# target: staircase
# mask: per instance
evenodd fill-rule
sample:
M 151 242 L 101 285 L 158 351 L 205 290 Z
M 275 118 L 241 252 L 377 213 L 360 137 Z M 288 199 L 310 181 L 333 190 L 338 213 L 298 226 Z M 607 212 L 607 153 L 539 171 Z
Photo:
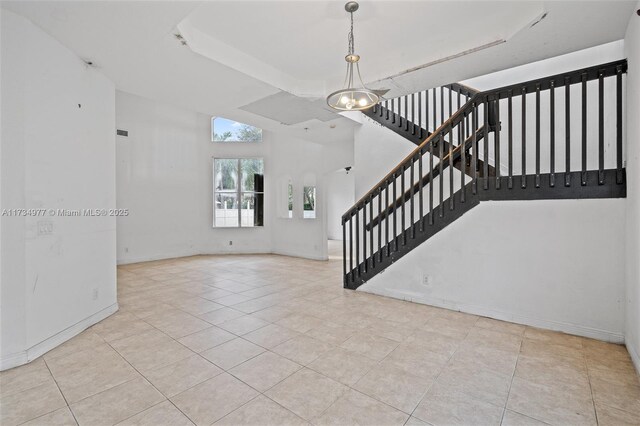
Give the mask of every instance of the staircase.
M 618 198 L 626 196 L 622 125 L 623 111 L 623 77 L 627 70 L 627 60 L 623 60 L 481 92 L 456 83 L 384 101 L 365 112 L 368 117 L 416 144 L 416 149 L 410 154 L 342 216 L 344 288 L 356 289 L 484 200 L 517 200 Z

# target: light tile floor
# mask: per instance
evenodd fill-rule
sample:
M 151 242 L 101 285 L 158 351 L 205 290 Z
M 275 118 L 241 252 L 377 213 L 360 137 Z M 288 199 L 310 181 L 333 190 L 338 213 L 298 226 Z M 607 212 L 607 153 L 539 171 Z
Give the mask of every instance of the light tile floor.
M 0 424 L 6 426 L 22 424 L 37 425 L 240 425 L 349 424 L 372 425 L 590 425 L 640 424 L 640 384 L 625 347 L 344 289 L 341 288 L 341 261 L 317 262 L 279 256 L 200 256 L 123 266 L 118 271 L 119 312 L 29 364 L 0 373 Z

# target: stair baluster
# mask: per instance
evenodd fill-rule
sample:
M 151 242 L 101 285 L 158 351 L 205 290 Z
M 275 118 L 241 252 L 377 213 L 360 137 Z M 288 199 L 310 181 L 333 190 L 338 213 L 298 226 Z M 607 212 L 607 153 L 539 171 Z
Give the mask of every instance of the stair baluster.
M 623 60 L 478 93 L 458 83 L 393 99 L 386 99 L 365 114 L 419 146 L 343 215 L 344 287 L 355 289 L 480 203 L 487 200 L 505 200 L 583 198 L 617 198 L 626 196 L 622 124 L 623 105 L 622 94 L 623 77 L 627 69 L 627 62 Z M 564 119 L 565 150 L 564 185 L 555 185 L 556 137 L 556 88 L 563 87 L 565 108 Z M 581 89 L 581 134 L 579 159 L 580 170 L 571 172 L 571 88 L 574 84 Z M 542 151 L 543 138 L 541 114 L 542 92 L 549 90 L 549 161 L 543 164 Z M 587 109 L 588 82 L 597 80 L 597 112 Z M 500 104 L 503 100 L 506 105 L 507 145 L 504 153 L 501 144 Z M 528 175 L 527 140 L 535 137 L 535 156 L 531 158 L 534 175 Z M 502 188 L 501 153 L 508 156 L 508 177 L 506 186 Z M 527 129 L 527 103 L 530 99 L 535 109 L 535 122 L 533 128 Z M 598 133 L 591 141 L 587 134 L 587 120 L 597 121 Z M 615 94 L 607 98 L 607 80 L 615 76 Z M 591 143 L 591 155 L 598 156 L 590 171 L 587 159 Z M 521 156 L 520 170 L 512 159 L 519 149 Z M 521 103 L 520 111 L 513 107 L 513 94 Z M 448 199 L 444 198 L 444 178 L 449 184 Z M 616 140 L 612 148 L 607 148 L 606 137 Z M 424 208 L 424 191 L 428 191 L 428 209 Z M 459 183 L 454 180 L 454 168 L 460 171 Z M 515 140 L 517 122 L 520 126 L 520 140 Z M 606 117 L 605 108 L 615 112 L 615 117 Z M 581 185 L 571 185 L 572 179 L 580 179 Z M 410 188 L 405 187 L 408 172 Z M 439 197 L 433 200 L 436 189 Z M 449 207 L 445 215 L 445 202 Z M 482 186 L 477 185 L 481 176 Z M 454 102 L 458 109 L 453 111 Z

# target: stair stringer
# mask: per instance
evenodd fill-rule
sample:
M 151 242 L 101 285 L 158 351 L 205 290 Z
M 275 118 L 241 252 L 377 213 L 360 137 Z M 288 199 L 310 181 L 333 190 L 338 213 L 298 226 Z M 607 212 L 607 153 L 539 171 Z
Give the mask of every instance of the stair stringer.
M 586 171 L 586 185 L 580 185 L 581 172 L 573 172 L 569 174 L 570 185 L 551 185 L 551 174 L 540 174 L 540 187 L 535 187 L 536 175 L 513 176 L 510 183 L 507 177 L 490 177 L 486 180 L 480 177 L 477 182 L 477 191 L 473 192 L 474 182 L 470 182 L 433 209 L 433 225 L 429 224 L 429 212 L 424 216 L 378 251 L 360 264 L 360 274 L 350 273 L 345 278 L 344 288 L 356 289 L 399 260 L 415 248 L 435 235 L 469 211 L 484 201 L 550 200 L 563 199 L 601 199 L 626 197 L 626 185 L 616 184 L 617 170 L 604 170 L 604 184 L 598 185 L 598 171 Z M 454 209 L 450 208 L 450 198 L 454 199 Z M 466 201 L 462 202 L 461 196 L 464 191 Z M 627 179 L 623 173 L 623 183 Z

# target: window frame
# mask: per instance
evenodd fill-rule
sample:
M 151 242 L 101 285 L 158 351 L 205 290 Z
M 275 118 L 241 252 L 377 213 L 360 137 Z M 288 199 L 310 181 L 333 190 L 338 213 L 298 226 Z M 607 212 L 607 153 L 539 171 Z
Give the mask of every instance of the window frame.
M 242 144 L 247 143 L 259 143 L 263 142 L 263 129 L 249 124 L 240 122 L 220 116 L 212 116 L 210 124 L 211 142 L 214 143 L 238 143 Z M 249 126 L 260 130 L 260 139 L 255 141 L 249 140 L 239 140 L 235 139 L 231 140 L 215 140 L 214 135 L 215 137 L 215 128 L 214 121 L 218 118 L 243 125 Z
M 288 219 L 292 219 L 293 217 L 294 205 L 293 187 L 293 183 L 291 179 L 290 178 L 287 184 L 287 214 L 286 218 Z
M 302 209 L 303 215 L 303 219 L 308 220 L 312 220 L 317 219 L 317 189 L 316 185 L 305 185 L 303 186 Z M 308 188 L 313 188 L 313 210 L 305 210 L 305 194 Z M 312 212 L 314 216 L 307 216 L 307 212 Z
M 212 203 L 213 210 L 212 221 L 212 227 L 221 229 L 226 228 L 264 228 L 264 213 L 263 216 L 263 225 L 242 226 L 242 201 L 244 195 L 254 195 L 261 194 L 263 197 L 263 210 L 264 208 L 264 186 L 262 191 L 242 191 L 242 181 L 243 177 L 241 164 L 242 160 L 260 160 L 262 163 L 262 168 L 263 184 L 264 182 L 264 157 L 213 157 L 212 166 L 212 179 L 213 189 L 212 194 L 213 198 Z M 226 226 L 216 225 L 216 194 L 235 194 L 237 201 L 238 226 Z M 235 192 L 225 191 L 217 191 L 216 186 L 216 173 L 217 175 L 216 164 L 216 160 L 235 160 L 237 163 L 237 182 Z

